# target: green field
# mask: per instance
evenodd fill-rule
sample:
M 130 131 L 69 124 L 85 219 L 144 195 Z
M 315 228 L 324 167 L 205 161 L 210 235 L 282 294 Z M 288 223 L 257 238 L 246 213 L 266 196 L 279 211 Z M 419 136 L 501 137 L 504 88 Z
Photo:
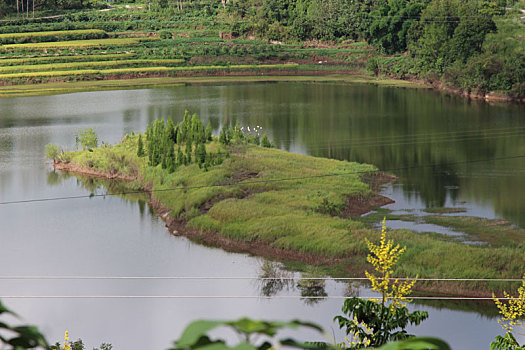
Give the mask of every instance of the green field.
M 87 29 L 85 30 L 53 31 L 29 32 L 0 34 L 0 44 L 9 44 L 20 43 L 37 42 L 64 41 L 78 39 L 97 39 L 106 37 L 108 35 L 105 31 L 97 29 Z
M 124 66 L 128 67 L 135 66 L 154 66 L 173 65 L 182 63 L 185 61 L 181 59 L 152 60 L 144 59 L 135 59 L 133 60 L 100 61 L 69 62 L 65 63 L 42 64 L 14 66 L 0 67 L 0 73 L 17 72 L 22 72 L 35 71 L 42 72 L 58 70 L 73 69 L 98 68 L 112 68 L 120 66 Z
M 38 50 L 62 48 L 79 48 L 102 47 L 131 46 L 147 41 L 160 40 L 157 38 L 112 38 L 108 39 L 78 40 L 59 41 L 53 42 L 25 43 L 23 44 L 12 44 L 0 46 L 0 50 L 34 50 Z
M 29 65 L 34 65 L 50 63 L 63 63 L 67 62 L 90 61 L 109 61 L 129 59 L 136 57 L 131 53 L 121 53 L 119 54 L 88 55 L 72 55 L 62 56 L 58 55 L 38 57 L 28 58 L 4 59 L 0 59 L 0 67 L 13 66 L 22 65 L 20 66 Z

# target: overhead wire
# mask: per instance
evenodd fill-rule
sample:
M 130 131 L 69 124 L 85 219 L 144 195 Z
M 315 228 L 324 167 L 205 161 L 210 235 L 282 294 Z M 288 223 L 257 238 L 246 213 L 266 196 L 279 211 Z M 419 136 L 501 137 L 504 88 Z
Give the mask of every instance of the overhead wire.
M 50 275 L 46 276 L 16 275 L 11 276 L 7 275 L 2 275 L 0 280 L 306 280 L 339 281 L 357 281 L 370 280 L 366 277 L 269 277 L 247 276 L 91 276 L 69 275 Z M 525 279 L 515 278 L 397 278 L 393 277 L 388 280 L 411 281 L 432 281 L 465 282 L 523 282 Z
M 404 143 L 402 144 L 421 143 L 418 141 L 422 140 L 426 142 L 431 141 L 440 141 L 444 142 L 467 139 L 472 140 L 483 140 L 490 138 L 501 136 L 521 136 L 522 133 L 525 133 L 525 127 L 500 128 L 477 130 L 456 131 L 444 132 L 422 133 L 386 136 L 360 137 L 357 144 L 348 144 L 356 138 L 339 138 L 334 142 L 320 142 L 320 144 L 329 146 L 336 145 L 341 145 L 353 148 L 371 145 L 372 146 L 376 145 L 393 146 L 399 145 L 399 141 Z M 279 138 L 274 141 L 285 144 L 296 141 L 294 139 L 289 139 Z M 308 147 L 309 150 L 323 149 L 327 147 Z M 485 136 L 480 134 L 485 133 L 491 133 Z M 409 142 L 413 140 L 417 142 Z
M 270 296 L 260 295 L 1 295 L 0 299 L 301 299 L 348 299 L 348 296 L 317 296 L 281 295 Z M 427 296 L 415 296 L 407 298 L 414 300 L 459 300 L 463 301 L 468 300 L 472 301 L 495 300 L 491 297 L 465 297 Z M 361 296 L 357 298 L 371 300 L 379 298 L 378 296 Z M 500 300 L 514 300 L 519 299 L 512 297 L 497 298 Z
M 471 136 L 467 135 L 460 137 L 442 137 L 412 140 L 400 140 L 393 143 L 387 142 L 375 142 L 377 143 L 369 142 L 360 142 L 355 145 L 349 145 L 339 141 L 323 147 L 308 147 L 308 150 L 318 150 L 338 148 L 347 148 L 354 149 L 359 148 L 382 147 L 386 147 L 417 144 L 424 143 L 434 143 L 457 142 L 491 139 L 506 136 L 520 136 L 524 134 L 524 131 L 512 131 L 486 136 L 482 138 L 473 135 Z

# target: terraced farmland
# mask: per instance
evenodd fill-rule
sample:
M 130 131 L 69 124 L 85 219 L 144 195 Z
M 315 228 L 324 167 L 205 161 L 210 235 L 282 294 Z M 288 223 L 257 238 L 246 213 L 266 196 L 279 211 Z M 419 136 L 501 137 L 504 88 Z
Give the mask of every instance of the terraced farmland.
M 222 39 L 218 33 L 223 28 L 217 23 L 211 23 L 209 18 L 191 17 L 165 21 L 153 21 L 148 18 L 142 20 L 128 21 L 132 14 L 139 17 L 144 15 L 131 9 L 129 13 L 77 15 L 78 21 L 70 22 L 58 20 L 43 24 L 41 28 L 57 30 L 41 30 L 37 23 L 3 26 L 0 35 L 0 84 L 5 85 L 132 78 L 221 75 L 260 75 L 265 73 L 293 75 L 308 72 L 327 74 L 332 71 L 355 71 L 363 68 L 370 48 L 362 43 L 345 43 L 330 47 L 305 47 L 297 45 L 286 45 L 253 39 Z

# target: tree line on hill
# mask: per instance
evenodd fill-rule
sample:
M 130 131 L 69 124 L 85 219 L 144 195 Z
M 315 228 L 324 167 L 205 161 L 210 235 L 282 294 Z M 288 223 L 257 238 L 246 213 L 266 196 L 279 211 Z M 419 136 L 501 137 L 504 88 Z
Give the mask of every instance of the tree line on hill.
M 370 69 L 376 73 L 382 72 L 402 77 L 410 75 L 433 80 L 440 80 L 463 90 L 480 92 L 501 91 L 513 97 L 525 97 L 525 46 L 522 39 L 525 32 L 525 26 L 519 10 L 523 3 L 510 0 L 479 0 L 475 1 L 449 0 L 235 0 L 230 2 L 229 11 L 236 20 L 231 23 L 232 32 L 238 36 L 249 33 L 272 40 L 291 41 L 319 40 L 345 41 L 365 41 L 374 46 L 381 54 L 403 56 L 393 61 L 373 59 L 369 62 Z

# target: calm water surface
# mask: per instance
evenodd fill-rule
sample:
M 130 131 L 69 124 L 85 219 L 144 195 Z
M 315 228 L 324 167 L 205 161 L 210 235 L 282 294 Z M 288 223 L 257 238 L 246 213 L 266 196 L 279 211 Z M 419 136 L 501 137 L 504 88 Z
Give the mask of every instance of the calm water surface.
M 384 191 L 396 201 L 393 210 L 409 210 L 435 206 L 459 206 L 467 208 L 469 215 L 504 219 L 525 227 L 524 200 L 519 194 L 525 185 L 525 162 L 522 158 L 465 164 L 466 161 L 507 157 L 525 153 L 525 112 L 523 107 L 476 104 L 423 91 L 325 84 L 283 84 L 194 86 L 157 89 L 82 93 L 67 95 L 10 99 L 0 99 L 0 201 L 82 195 L 90 193 L 78 179 L 56 176 L 43 158 L 44 145 L 55 142 L 73 150 L 75 133 L 83 127 L 95 127 L 101 140 L 114 144 L 130 131 L 144 131 L 146 124 L 159 117 L 180 120 L 186 108 L 200 115 L 217 129 L 223 124 L 239 121 L 246 126 L 262 126 L 279 147 L 295 152 L 372 163 L 399 176 L 399 181 Z M 151 213 L 143 201 L 112 197 L 93 198 L 6 205 L 0 206 L 0 276 L 236 276 L 257 277 L 261 271 L 262 259 L 196 245 L 183 238 L 170 236 L 161 221 Z M 67 328 L 73 338 L 83 337 L 89 348 L 110 341 L 116 349 L 166 349 L 190 320 L 201 318 L 234 318 L 243 316 L 283 320 L 296 318 L 318 322 L 342 341 L 342 335 L 330 320 L 339 313 L 342 299 L 328 299 L 312 304 L 300 299 L 213 298 L 194 299 L 36 299 L 5 298 L 4 302 L 23 316 L 24 321 L 38 325 L 51 341 L 60 340 Z M 34 280 L 0 279 L 1 296 L 183 295 L 260 296 L 263 285 L 255 279 L 215 280 Z M 430 318 L 413 331 L 418 334 L 443 336 L 457 349 L 483 349 L 500 331 L 491 307 L 476 306 L 477 312 L 465 311 L 470 305 L 463 303 L 457 305 L 417 305 L 419 309 L 429 310 Z M 331 297 L 345 295 L 349 288 L 344 284 L 326 281 L 325 291 Z M 281 296 L 300 296 L 302 291 L 290 286 L 276 293 Z M 354 287 L 350 293 L 370 296 L 366 289 Z

